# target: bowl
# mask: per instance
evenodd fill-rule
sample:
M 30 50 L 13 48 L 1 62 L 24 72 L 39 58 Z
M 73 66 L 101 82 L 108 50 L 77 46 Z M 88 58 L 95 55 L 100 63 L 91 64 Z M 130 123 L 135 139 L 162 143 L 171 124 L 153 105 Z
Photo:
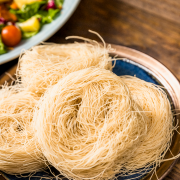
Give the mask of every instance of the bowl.
M 0 65 L 7 62 L 12 60 L 18 57 L 22 51 L 30 48 L 46 40 L 56 33 L 65 23 L 70 17 L 75 10 L 78 5 L 80 1 L 81 0 L 64 0 L 64 2 L 62 10 L 58 16 L 49 24 L 45 24 L 42 28 L 39 33 L 38 33 L 34 36 L 28 39 L 24 40 L 21 41 L 20 44 L 13 49 L 6 53 L 7 54 L 0 55 Z
M 111 56 L 116 56 L 120 58 L 120 60 L 116 61 L 116 64 L 113 70 L 114 73 L 118 75 L 128 75 L 135 76 L 148 82 L 163 86 L 167 94 L 172 106 L 172 108 L 175 113 L 174 117 L 175 119 L 174 123 L 176 124 L 178 119 L 180 119 L 179 111 L 180 109 L 180 83 L 176 78 L 166 67 L 156 60 L 149 56 L 145 54 L 135 50 L 125 47 L 116 45 L 112 45 L 112 49 L 116 49 L 116 52 L 110 52 Z M 162 163 L 157 169 L 157 177 L 161 180 L 169 173 L 177 161 L 178 160 L 169 160 Z M 132 178 L 135 180 L 148 180 L 151 178 L 151 180 L 155 180 L 157 179 L 155 175 L 151 177 L 151 172 L 146 174 L 136 174 L 132 176 L 120 177 L 117 179 L 122 180 L 126 180 Z M 170 148 L 172 154 L 176 155 L 180 152 L 180 135 L 176 132 L 175 132 L 172 140 L 172 144 Z M 31 177 L 32 180 L 38 180 L 43 177 L 44 180 L 48 177 L 51 176 L 49 172 L 39 172 Z M 21 178 L 3 173 L 2 173 L 5 178 L 9 180 L 28 180 L 30 177 L 25 177 Z M 171 153 L 168 151 L 165 156 L 165 159 L 172 158 Z M 16 66 L 15 68 L 14 66 L 9 72 L 12 76 L 15 72 Z M 4 75 L 3 81 L 7 80 L 6 81 L 10 80 L 9 75 Z M 180 133 L 180 126 L 178 130 Z M 54 168 L 53 170 L 55 173 L 56 171 Z

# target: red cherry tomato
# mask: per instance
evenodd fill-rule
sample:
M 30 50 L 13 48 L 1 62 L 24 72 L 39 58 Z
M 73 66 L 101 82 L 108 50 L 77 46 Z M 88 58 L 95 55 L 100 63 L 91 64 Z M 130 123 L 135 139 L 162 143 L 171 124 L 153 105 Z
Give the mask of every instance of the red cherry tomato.
M 5 27 L 2 30 L 1 34 L 2 40 L 5 45 L 9 47 L 13 47 L 17 45 L 21 40 L 22 35 L 21 34 L 21 30 L 17 27 L 13 25 L 9 25 Z

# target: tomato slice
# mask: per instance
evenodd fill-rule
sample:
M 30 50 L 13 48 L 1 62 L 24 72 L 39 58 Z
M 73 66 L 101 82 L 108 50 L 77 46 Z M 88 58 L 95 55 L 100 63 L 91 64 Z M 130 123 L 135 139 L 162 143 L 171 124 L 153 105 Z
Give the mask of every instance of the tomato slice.
M 21 30 L 17 27 L 13 25 L 9 25 L 5 27 L 2 30 L 1 34 L 2 40 L 5 45 L 9 47 L 13 47 L 17 45 L 21 41 L 22 33 L 21 35 Z

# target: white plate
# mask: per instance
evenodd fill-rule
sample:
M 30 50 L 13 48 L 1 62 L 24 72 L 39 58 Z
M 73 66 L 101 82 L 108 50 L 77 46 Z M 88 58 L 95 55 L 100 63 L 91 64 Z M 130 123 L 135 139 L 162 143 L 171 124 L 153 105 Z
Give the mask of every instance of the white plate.
M 12 50 L 5 54 L 1 55 L 0 56 L 0 64 L 2 64 L 12 60 L 18 57 L 22 51 L 22 50 L 31 48 L 31 47 L 36 45 L 43 41 L 47 40 L 49 38 L 59 30 L 65 23 L 70 17 L 75 10 L 80 1 L 81 0 L 65 0 L 63 6 L 63 8 L 60 14 L 52 23 L 44 25 L 38 34 L 26 40 L 22 40 L 21 43 Z

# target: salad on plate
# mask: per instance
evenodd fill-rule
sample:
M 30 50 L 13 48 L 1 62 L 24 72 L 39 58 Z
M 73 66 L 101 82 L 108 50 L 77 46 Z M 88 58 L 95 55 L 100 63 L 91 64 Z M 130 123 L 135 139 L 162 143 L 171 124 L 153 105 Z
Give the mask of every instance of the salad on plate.
M 31 37 L 38 33 L 43 25 L 49 23 L 51 23 L 58 13 L 61 11 L 64 0 L 0 0 L 0 55 L 6 53 L 10 50 L 12 49 L 20 43 L 22 39 L 26 39 Z

